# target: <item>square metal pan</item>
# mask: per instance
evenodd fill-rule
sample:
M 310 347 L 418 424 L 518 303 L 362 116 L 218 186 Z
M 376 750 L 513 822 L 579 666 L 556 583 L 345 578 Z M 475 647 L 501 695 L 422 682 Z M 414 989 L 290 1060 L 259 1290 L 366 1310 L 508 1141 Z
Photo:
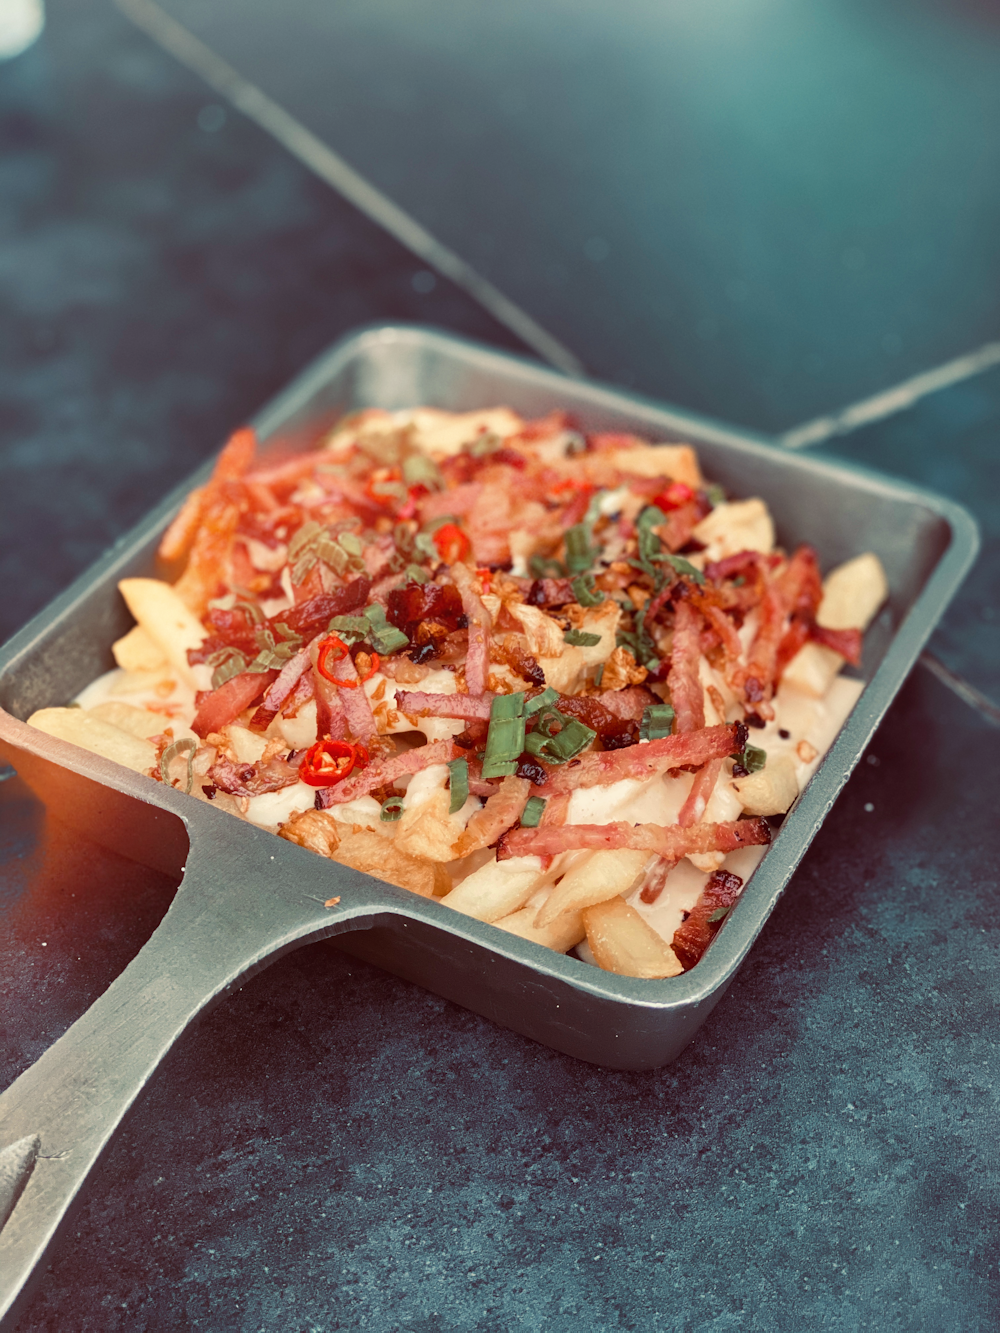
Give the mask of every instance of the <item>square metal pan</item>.
M 678 978 L 655 981 L 619 978 L 367 877 L 335 868 L 355 882 L 368 910 L 339 925 L 338 946 L 553 1048 L 597 1064 L 622 1069 L 656 1068 L 678 1055 L 720 999 L 974 557 L 978 542 L 975 522 L 961 505 L 901 482 L 814 456 L 788 453 L 757 435 L 593 383 L 572 380 L 530 362 L 425 328 L 393 326 L 365 329 L 337 343 L 257 415 L 253 425 L 277 451 L 302 446 L 344 412 L 367 406 L 393 409 L 423 404 L 457 411 L 504 403 L 528 417 L 565 407 L 589 430 L 630 429 L 654 439 L 689 441 L 698 448 L 706 475 L 739 496 L 762 495 L 774 514 L 779 540 L 787 548 L 805 540 L 817 548 L 824 569 L 868 549 L 883 560 L 890 587 L 889 605 L 865 638 L 863 696 L 789 816 L 737 904 L 698 966 Z M 22 724 L 35 708 L 64 703 L 113 664 L 109 645 L 131 624 L 115 586 L 125 576 L 154 572 L 157 540 L 186 491 L 204 477 L 207 467 L 118 542 L 113 549 L 0 651 L 0 749 L 55 812 L 143 863 L 180 874 L 186 864 L 210 869 L 220 883 L 255 875 L 264 892 L 278 875 L 321 894 L 333 867 L 298 848 L 247 827 L 244 855 L 234 856 L 228 816 Z

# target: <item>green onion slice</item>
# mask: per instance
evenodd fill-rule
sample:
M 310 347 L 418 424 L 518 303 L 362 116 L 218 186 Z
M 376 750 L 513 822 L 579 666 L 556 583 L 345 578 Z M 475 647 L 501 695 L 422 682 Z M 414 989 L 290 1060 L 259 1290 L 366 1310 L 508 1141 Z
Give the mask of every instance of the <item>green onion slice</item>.
M 449 814 L 455 814 L 464 806 L 469 797 L 469 787 L 468 762 L 464 757 L 449 762 L 451 796 L 449 810 Z
M 578 604 L 589 608 L 601 605 L 605 600 L 605 594 L 595 588 L 593 574 L 581 574 L 573 578 L 571 584 L 572 590 Z
M 705 584 L 705 575 L 687 560 L 680 556 L 670 554 L 665 557 L 666 561 L 673 567 L 676 572 L 690 578 L 696 583 L 701 585 Z
M 572 574 L 580 574 L 590 569 L 596 557 L 596 552 L 591 546 L 590 526 L 586 523 L 580 523 L 568 528 L 564 535 L 567 569 Z
M 404 810 L 404 801 L 402 796 L 391 796 L 382 804 L 380 812 L 380 820 L 383 822 L 394 822 L 400 819 Z
M 546 687 L 541 693 L 525 703 L 523 710 L 525 716 L 530 717 L 534 715 L 544 708 L 548 707 L 556 703 L 559 697 L 558 691 L 551 687 Z
M 491 705 L 491 716 L 483 760 L 482 775 L 484 779 L 511 776 L 515 773 L 518 759 L 525 747 L 524 692 L 495 696 Z
M 522 826 L 532 828 L 538 826 L 547 803 L 545 799 L 533 795 L 528 800 L 522 813 L 520 822 Z
M 376 651 L 386 656 L 409 646 L 409 640 L 405 634 L 387 621 L 384 609 L 380 604 L 376 603 L 366 608 L 364 615 L 370 626 L 369 638 Z
M 186 754 L 187 766 L 185 793 L 190 794 L 193 784 L 193 760 L 194 754 L 198 747 L 197 743 L 193 738 L 187 737 L 173 742 L 164 750 L 160 760 L 159 770 L 161 779 L 165 785 L 171 785 L 168 773 L 169 765 L 172 759 Z
M 569 629 L 564 634 L 564 638 L 565 642 L 573 646 L 590 647 L 598 645 L 601 641 L 601 636 L 593 633 L 578 629 Z
M 525 737 L 524 747 L 530 754 L 550 764 L 559 765 L 572 759 L 596 739 L 596 733 L 574 718 L 566 716 L 553 707 L 547 707 L 537 715 L 535 729 Z
M 562 578 L 566 576 L 566 569 L 560 560 L 547 558 L 536 555 L 529 557 L 528 566 L 530 574 L 536 579 L 553 578 Z
M 639 735 L 642 740 L 656 740 L 670 735 L 673 721 L 675 716 L 675 711 L 669 704 L 662 703 L 645 707 L 640 724 Z
M 733 909 L 730 907 L 719 907 L 708 916 L 708 923 L 717 923 L 722 921 L 729 913 Z
M 767 754 L 765 750 L 748 744 L 743 753 L 741 762 L 750 774 L 764 769 L 767 761 Z

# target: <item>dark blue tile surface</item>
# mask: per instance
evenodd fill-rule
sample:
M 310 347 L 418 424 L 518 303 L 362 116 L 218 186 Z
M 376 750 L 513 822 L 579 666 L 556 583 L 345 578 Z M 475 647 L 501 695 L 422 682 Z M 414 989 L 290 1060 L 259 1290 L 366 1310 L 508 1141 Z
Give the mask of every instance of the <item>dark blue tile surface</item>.
M 932 649 L 953 669 L 996 700 L 1000 700 L 1000 370 L 993 370 L 921 400 L 913 409 L 831 441 L 830 452 L 906 478 L 958 500 L 974 513 L 981 528 L 982 546 L 980 558 L 931 642 Z
M 340 334 L 375 319 L 433 322 L 522 351 L 519 344 L 474 303 L 441 279 L 426 292 L 426 273 L 412 256 L 306 172 L 244 118 L 223 112 L 200 84 L 102 2 L 55 2 L 42 43 L 0 69 L 0 552 L 0 640 L 5 639 L 219 445 L 224 436 Z
M 970 349 L 1000 334 L 1000 138 L 988 128 L 1000 122 L 1000 11 L 995 4 L 838 0 L 772 0 L 766 5 L 720 0 L 505 0 L 501 3 L 289 0 L 162 0 L 162 6 L 285 106 L 578 353 L 593 373 L 742 424 L 782 430 Z
M 148 1090 L 94 1178 L 80 1214 L 22 1321 L 24 1333 L 284 1332 L 371 1329 L 375 1333 L 577 1333 L 581 1330 L 991 1332 L 998 1324 L 995 1000 L 998 837 L 992 776 L 997 732 L 922 672 L 909 681 L 725 999 L 677 1063 L 653 1074 L 614 1073 L 573 1062 L 322 945 L 283 958 L 190 1032 Z M 313 354 L 350 325 L 377 318 L 418 318 L 509 346 L 510 337 L 447 283 L 422 296 L 412 287 L 416 263 L 235 114 L 222 119 L 210 96 L 99 0 L 53 0 L 44 44 L 0 71 L 0 521 L 3 635 L 44 602 Z M 172 884 L 49 823 L 16 777 L 0 783 L 0 1086 L 7 1084 L 80 1014 L 148 937 L 169 902 Z M 971 505 L 985 528 L 985 556 L 934 642 L 938 653 L 996 694 L 996 435 L 1000 373 L 993 372 L 833 445 L 833 451 L 937 487 Z M 765 338 L 746 361 L 761 324 L 750 294 L 751 321 L 672 368 L 671 397 L 738 418 L 738 403 L 775 403 L 800 373 Z M 993 104 L 973 75 L 993 57 L 988 8 L 909 6 L 901 60 L 934 29 L 980 34 L 964 84 L 943 42 L 937 88 L 950 80 L 959 117 Z M 840 404 L 862 361 L 851 321 L 830 328 L 831 376 L 808 381 L 817 402 L 778 422 Z M 982 267 L 975 293 L 948 290 L 958 336 L 945 355 L 982 338 L 973 304 L 996 297 Z M 839 25 L 898 35 L 903 9 L 842 6 Z M 608 279 L 607 328 L 629 332 L 628 301 Z M 665 348 L 692 347 L 688 308 L 678 302 Z M 700 291 L 712 268 L 671 263 L 670 280 Z M 727 7 L 737 33 L 776 19 Z M 939 180 L 954 126 L 927 150 Z M 392 69 L 380 75 L 384 96 L 405 94 Z M 864 391 L 897 377 L 879 360 Z M 798 296 L 789 288 L 787 318 L 800 329 Z M 362 23 L 363 10 L 342 6 L 339 20 Z

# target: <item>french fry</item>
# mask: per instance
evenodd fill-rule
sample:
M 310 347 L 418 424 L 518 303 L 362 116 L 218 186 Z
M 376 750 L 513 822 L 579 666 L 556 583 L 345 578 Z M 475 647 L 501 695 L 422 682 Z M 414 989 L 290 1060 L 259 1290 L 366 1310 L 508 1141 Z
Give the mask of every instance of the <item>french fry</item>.
M 520 909 L 544 879 L 540 857 L 513 857 L 502 862 L 490 861 L 467 877 L 441 899 L 445 905 L 482 921 L 495 922 Z
M 540 930 L 554 923 L 565 912 L 576 912 L 614 897 L 626 895 L 636 884 L 650 858 L 647 851 L 625 850 L 599 850 L 575 863 L 566 873 L 537 912 L 534 925 Z
M 392 839 L 379 832 L 355 826 L 343 834 L 333 857 L 336 861 L 424 897 L 438 897 L 448 880 L 447 872 L 442 865 L 409 855 L 394 846 Z
M 175 672 L 192 688 L 197 688 L 197 681 L 187 660 L 187 650 L 200 646 L 205 636 L 205 630 L 195 615 L 181 599 L 171 585 L 156 579 L 133 578 L 121 580 L 118 585 L 129 609 L 138 623 L 161 648 L 166 659 Z
M 630 906 L 620 896 L 585 909 L 582 915 L 588 943 L 600 968 L 622 975 L 651 979 L 678 976 L 684 969 L 673 951 L 634 908 Z
M 140 774 L 147 774 L 156 761 L 156 749 L 149 741 L 123 730 L 88 711 L 78 708 L 47 708 L 37 711 L 29 717 L 28 724 L 52 736 L 114 761 Z
M 171 727 L 175 739 L 180 739 L 182 735 L 195 736 L 188 727 L 164 716 L 121 701 L 108 701 L 97 705 L 86 710 L 89 714 L 142 739 L 146 739 L 164 732 L 167 727 Z
M 823 597 L 816 615 L 817 624 L 830 629 L 866 629 L 888 594 L 888 585 L 883 566 L 877 556 L 872 553 L 865 553 L 839 566 L 828 574 L 823 583 Z
M 788 754 L 769 759 L 763 769 L 742 778 L 732 780 L 731 785 L 746 815 L 760 816 L 783 814 L 788 810 L 798 794 L 798 783 L 794 762 Z
M 640 444 L 633 447 L 614 451 L 613 464 L 626 474 L 650 478 L 667 477 L 685 484 L 696 490 L 701 488 L 704 483 L 700 471 L 695 450 L 688 444 Z
M 564 912 L 552 923 L 540 929 L 535 923 L 536 911 L 534 907 L 528 906 L 494 922 L 497 927 L 561 953 L 566 952 L 584 939 L 586 934 L 580 912 Z
M 279 828 L 278 836 L 319 855 L 332 858 L 340 844 L 342 826 L 324 811 L 308 810 L 294 815 Z
M 260 760 L 267 745 L 267 741 L 265 737 L 235 723 L 224 727 L 223 732 L 231 745 L 234 757 L 240 762 L 253 764 Z
M 167 659 L 161 646 L 140 625 L 136 625 L 125 635 L 112 645 L 112 652 L 116 663 L 120 668 L 130 671 L 154 671 L 167 665 Z
M 773 549 L 775 535 L 772 519 L 764 501 L 758 497 L 745 500 L 720 504 L 693 529 L 693 536 L 709 549 L 705 559 L 717 560 L 744 550 L 753 550 L 767 553 Z
M 800 649 L 785 668 L 781 680 L 782 686 L 789 686 L 810 697 L 820 699 L 824 697 L 833 681 L 844 665 L 844 658 L 837 652 L 819 643 L 809 642 Z

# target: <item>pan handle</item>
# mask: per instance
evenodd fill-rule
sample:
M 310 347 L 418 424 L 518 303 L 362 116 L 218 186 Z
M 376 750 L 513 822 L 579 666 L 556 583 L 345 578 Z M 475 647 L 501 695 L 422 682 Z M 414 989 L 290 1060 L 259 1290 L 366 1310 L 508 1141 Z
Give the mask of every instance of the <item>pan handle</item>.
M 102 996 L 26 1071 L 0 1095 L 0 1330 L 11 1330 L 29 1295 L 31 1275 L 39 1273 L 86 1179 L 126 1113 L 176 1040 L 201 1010 L 282 953 L 315 939 L 373 925 L 378 908 L 353 873 L 327 863 L 325 883 L 342 896 L 332 907 L 305 892 L 281 891 L 249 872 L 255 857 L 267 861 L 272 836 L 223 817 L 208 837 L 194 833 L 184 880 L 160 925 L 143 948 Z

